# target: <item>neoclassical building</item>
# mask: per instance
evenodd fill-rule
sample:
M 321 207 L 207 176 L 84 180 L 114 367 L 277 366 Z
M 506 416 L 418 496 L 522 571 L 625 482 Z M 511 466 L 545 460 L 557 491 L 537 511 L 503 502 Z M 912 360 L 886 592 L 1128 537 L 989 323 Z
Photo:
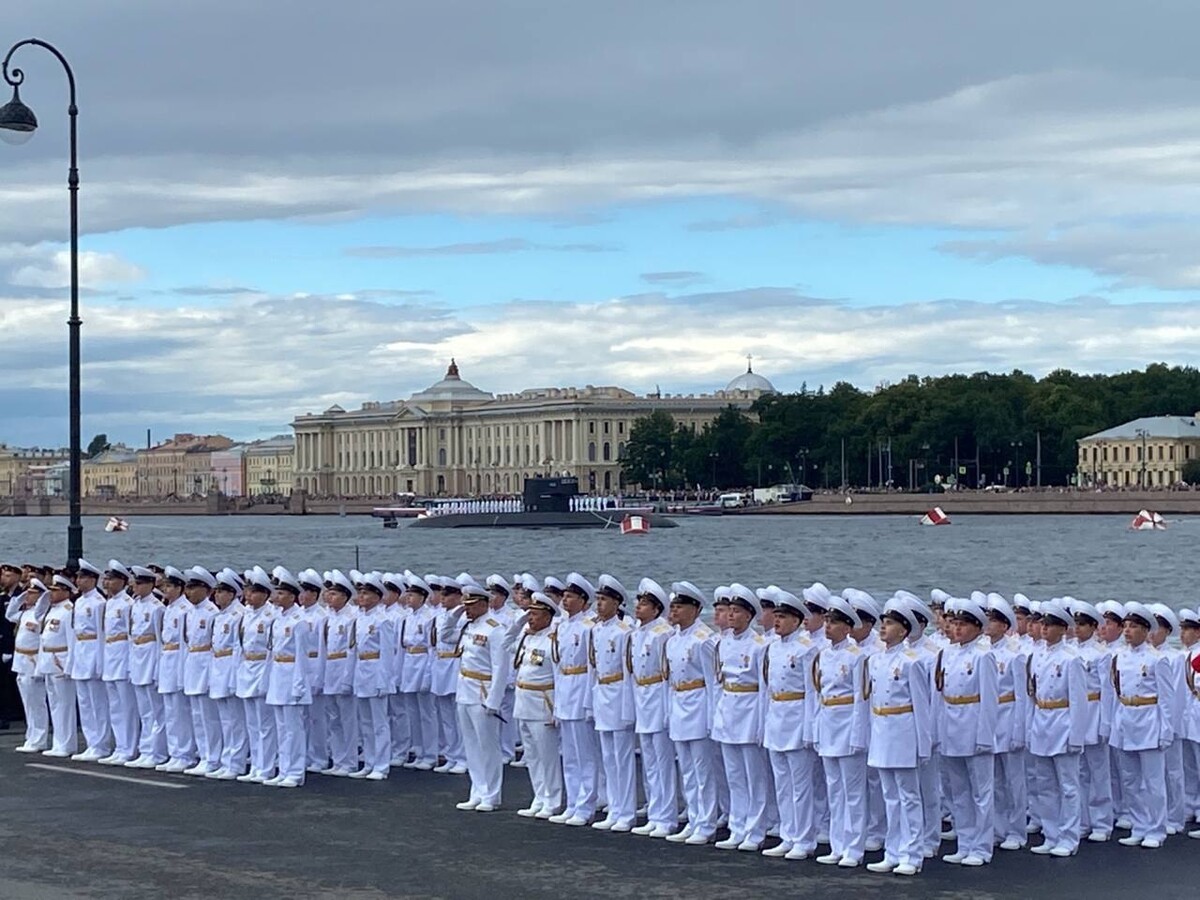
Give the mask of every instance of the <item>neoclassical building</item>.
M 579 478 L 581 491 L 614 492 L 622 487 L 620 462 L 634 421 L 659 409 L 669 412 L 675 420 L 698 431 L 729 405 L 745 411 L 760 396 L 775 390 L 769 381 L 749 368 L 721 390 L 701 395 L 637 394 L 616 386 L 535 389 L 495 396 L 463 380 L 453 359 L 443 379 L 404 401 L 368 402 L 352 412 L 335 405 L 320 413 L 299 415 L 292 423 L 295 435 L 294 487 L 317 496 L 383 496 L 404 492 L 428 496 L 483 496 L 521 493 L 524 479 L 539 474 L 569 474 Z
M 1140 418 L 1077 440 L 1078 452 L 1077 483 L 1081 486 L 1140 487 L 1145 488 L 1170 486 L 1182 481 L 1183 467 L 1189 462 L 1200 457 L 1200 413 L 1190 416 L 1157 416 Z

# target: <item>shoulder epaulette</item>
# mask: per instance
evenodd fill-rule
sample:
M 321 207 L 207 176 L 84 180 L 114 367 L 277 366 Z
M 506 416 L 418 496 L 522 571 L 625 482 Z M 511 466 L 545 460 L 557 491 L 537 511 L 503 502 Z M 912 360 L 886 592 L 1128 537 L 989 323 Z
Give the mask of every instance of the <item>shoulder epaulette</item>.
M 487 624 L 493 627 L 497 627 L 500 623 L 495 619 L 490 617 L 485 620 Z

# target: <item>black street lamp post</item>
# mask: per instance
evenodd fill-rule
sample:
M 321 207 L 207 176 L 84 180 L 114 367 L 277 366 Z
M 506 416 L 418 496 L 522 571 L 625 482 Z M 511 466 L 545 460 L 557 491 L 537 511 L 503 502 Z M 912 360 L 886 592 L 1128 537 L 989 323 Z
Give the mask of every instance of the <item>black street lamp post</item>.
M 81 519 L 80 337 L 78 255 L 78 196 L 79 180 L 77 164 L 77 120 L 76 87 L 73 71 L 64 56 L 53 45 L 38 39 L 27 39 L 14 44 L 5 56 L 0 69 L 6 82 L 14 88 L 12 100 L 0 108 L 0 137 L 10 143 L 23 143 L 31 137 L 38 124 L 33 111 L 20 100 L 19 88 L 26 77 L 21 69 L 8 67 L 13 54 L 23 46 L 32 45 L 45 49 L 57 58 L 65 70 L 69 89 L 69 162 L 68 185 L 70 208 L 70 315 L 68 320 L 69 332 L 69 429 L 70 433 L 69 518 L 67 538 L 68 567 L 76 565 L 83 553 L 83 529 Z

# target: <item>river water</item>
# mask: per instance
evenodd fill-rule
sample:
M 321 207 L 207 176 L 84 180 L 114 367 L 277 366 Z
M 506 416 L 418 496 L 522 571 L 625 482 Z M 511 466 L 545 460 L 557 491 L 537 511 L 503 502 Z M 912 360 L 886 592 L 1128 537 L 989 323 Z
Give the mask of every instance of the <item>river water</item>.
M 466 569 L 480 579 L 493 572 L 531 571 L 540 576 L 579 571 L 593 579 L 600 571 L 613 574 L 632 590 L 643 575 L 665 583 L 686 578 L 706 590 L 737 580 L 756 588 L 772 582 L 792 591 L 818 580 L 833 588 L 855 586 L 880 598 L 901 587 L 925 594 L 935 586 L 960 595 L 975 589 L 1024 593 L 1034 599 L 1067 594 L 1095 602 L 1102 599 L 1161 600 L 1176 608 L 1200 603 L 1193 554 L 1200 531 L 1200 518 L 1183 518 L 1161 532 L 1129 532 L 1127 516 L 1027 516 L 960 517 L 949 527 L 922 527 L 910 516 L 837 516 L 699 517 L 679 519 L 680 528 L 656 530 L 645 536 L 622 536 L 614 530 L 452 529 L 413 528 L 408 521 L 392 531 L 370 517 L 309 516 L 151 517 L 132 519 L 128 533 L 105 533 L 103 517 L 85 518 L 85 557 L 101 566 L 114 556 L 127 564 L 149 562 L 210 568 L 284 565 L 292 569 L 361 568 L 455 575 Z M 65 518 L 0 518 L 0 561 L 57 563 L 65 557 Z

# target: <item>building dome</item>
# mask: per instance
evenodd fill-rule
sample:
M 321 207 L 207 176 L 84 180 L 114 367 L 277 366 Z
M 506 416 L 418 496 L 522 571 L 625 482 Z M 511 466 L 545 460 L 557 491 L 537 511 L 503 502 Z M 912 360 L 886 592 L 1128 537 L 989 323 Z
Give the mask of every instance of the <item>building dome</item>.
M 493 400 L 493 395 L 477 388 L 461 378 L 456 362 L 452 359 L 443 379 L 411 397 L 411 402 L 418 403 L 450 402 L 455 403 L 475 403 Z
M 752 371 L 752 365 L 748 360 L 747 371 L 731 380 L 725 388 L 726 392 L 778 393 L 768 379 Z

